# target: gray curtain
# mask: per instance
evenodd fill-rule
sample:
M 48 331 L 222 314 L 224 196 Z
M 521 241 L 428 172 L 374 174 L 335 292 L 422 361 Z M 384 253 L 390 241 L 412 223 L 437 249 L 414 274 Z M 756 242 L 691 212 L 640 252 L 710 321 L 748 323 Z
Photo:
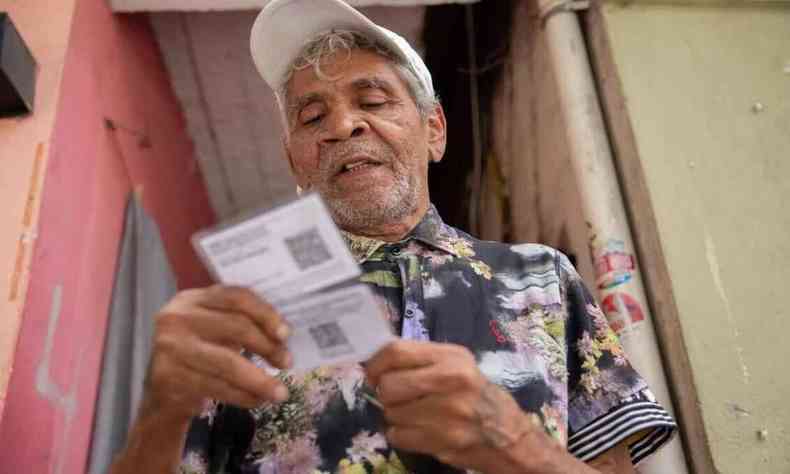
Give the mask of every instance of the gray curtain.
M 177 285 L 162 243 L 158 227 L 153 219 L 147 215 L 138 199 L 132 193 L 127 204 L 122 245 L 119 257 L 106 335 L 89 461 L 89 474 L 106 474 L 114 456 L 124 445 L 128 429 L 135 416 L 141 397 L 143 384 L 150 353 L 153 330 L 153 314 L 176 293 Z

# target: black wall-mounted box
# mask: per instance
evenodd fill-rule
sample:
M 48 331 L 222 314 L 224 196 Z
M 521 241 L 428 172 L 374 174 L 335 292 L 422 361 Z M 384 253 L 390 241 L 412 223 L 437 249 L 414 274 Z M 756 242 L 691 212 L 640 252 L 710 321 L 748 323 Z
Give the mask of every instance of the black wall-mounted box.
M 36 63 L 29 49 L 16 29 L 7 13 L 0 11 L 0 117 L 6 117 L 27 114 L 32 112 L 33 108 L 35 91 Z

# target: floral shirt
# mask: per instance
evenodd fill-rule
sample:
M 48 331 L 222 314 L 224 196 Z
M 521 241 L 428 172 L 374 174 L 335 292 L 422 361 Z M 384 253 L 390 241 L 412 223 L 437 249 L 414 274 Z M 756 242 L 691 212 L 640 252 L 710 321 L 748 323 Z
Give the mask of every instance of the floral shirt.
M 668 441 L 677 427 L 668 413 L 657 403 L 642 377 L 632 368 L 613 330 L 567 258 L 549 247 L 533 244 L 513 245 L 481 241 L 443 223 L 433 207 L 405 240 L 394 244 L 346 234 L 349 247 L 364 271 L 360 279 L 375 291 L 395 332 L 405 339 L 461 344 L 474 352 L 480 369 L 491 381 L 509 391 L 525 412 L 537 414 L 546 431 L 580 460 L 589 460 L 627 439 L 635 465 Z M 203 414 L 195 419 L 187 436 L 181 473 L 408 473 L 442 473 L 463 472 L 428 457 L 389 448 L 384 437 L 382 413 L 366 400 L 363 370 L 356 364 L 320 368 L 305 374 L 278 373 L 291 392 L 287 402 L 246 410 L 209 404 Z M 255 355 L 252 360 L 264 366 Z

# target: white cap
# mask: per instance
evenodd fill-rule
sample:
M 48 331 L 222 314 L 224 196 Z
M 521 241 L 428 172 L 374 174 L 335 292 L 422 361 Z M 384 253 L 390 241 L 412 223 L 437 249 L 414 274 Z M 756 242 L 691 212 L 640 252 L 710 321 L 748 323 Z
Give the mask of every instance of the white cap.
M 403 60 L 405 65 L 415 74 L 425 92 L 432 97 L 435 95 L 431 75 L 419 54 L 399 35 L 374 23 L 342 0 L 272 0 L 261 12 L 254 23 L 251 34 L 251 53 L 258 71 L 271 88 L 276 91 L 280 89 L 291 65 L 308 42 L 334 29 L 341 29 L 355 31 L 367 36 L 389 48 Z

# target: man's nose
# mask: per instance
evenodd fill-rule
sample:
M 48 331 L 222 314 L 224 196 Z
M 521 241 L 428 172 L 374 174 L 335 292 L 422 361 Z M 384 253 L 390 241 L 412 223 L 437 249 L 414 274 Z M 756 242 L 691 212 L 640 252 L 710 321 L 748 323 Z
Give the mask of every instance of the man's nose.
M 363 135 L 369 129 L 369 125 L 356 114 L 348 110 L 336 110 L 327 117 L 326 132 L 323 142 L 328 143 L 334 143 Z

